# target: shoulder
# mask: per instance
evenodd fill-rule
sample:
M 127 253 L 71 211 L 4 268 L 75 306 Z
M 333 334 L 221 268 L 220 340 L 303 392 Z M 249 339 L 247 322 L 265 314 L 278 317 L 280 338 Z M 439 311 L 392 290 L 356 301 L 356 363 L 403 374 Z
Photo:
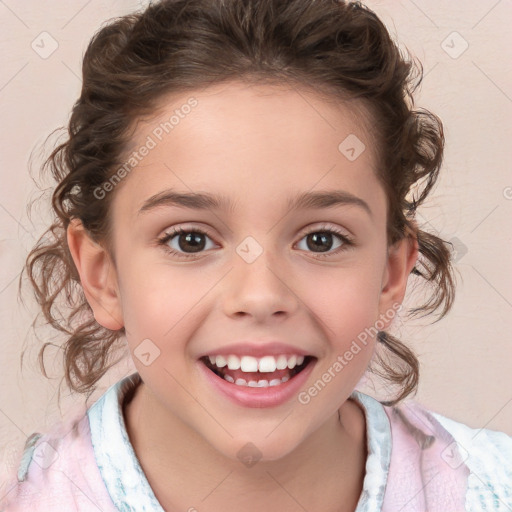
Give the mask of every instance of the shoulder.
M 96 507 L 105 511 L 112 510 L 109 506 L 110 501 L 96 464 L 91 442 L 88 418 L 85 410 L 75 411 L 66 418 L 54 425 L 46 433 L 33 433 L 26 441 L 21 459 L 17 470 L 4 485 L 4 497 L 0 502 L 0 510 L 4 512 L 57 510 L 89 510 Z
M 405 446 L 409 446 L 407 454 L 413 445 L 419 446 L 417 464 L 423 478 L 429 478 L 430 474 L 435 485 L 429 486 L 438 489 L 445 488 L 445 494 L 459 489 L 464 497 L 464 510 L 471 511 L 491 510 L 496 512 L 509 511 L 512 507 L 512 437 L 504 433 L 483 428 L 474 429 L 462 423 L 427 409 L 415 401 L 408 401 L 396 407 L 385 407 L 394 434 L 393 439 L 398 451 Z M 400 454 L 394 454 L 396 459 Z
M 0 491 L 0 512 L 45 512 L 49 510 L 89 511 L 94 510 L 113 512 L 118 510 L 114 502 L 122 509 L 127 501 L 127 488 L 136 488 L 129 497 L 138 505 L 141 473 L 124 428 L 122 403 L 140 382 L 140 376 L 135 373 L 111 385 L 95 403 L 87 409 L 83 406 L 66 415 L 66 419 L 62 420 L 45 433 L 34 433 L 27 439 L 17 473 L 12 475 Z M 132 508 L 139 510 L 158 510 L 152 506 Z M 151 506 L 156 502 L 156 498 L 149 502 Z M 128 462 L 133 466 L 129 472 Z
M 512 437 L 505 433 L 484 428 L 475 429 L 439 414 L 431 413 L 452 436 L 457 449 L 457 457 L 454 457 L 448 448 L 444 458 L 451 464 L 465 464 L 470 472 L 468 479 L 467 502 L 473 506 L 470 510 L 510 510 L 512 506 Z

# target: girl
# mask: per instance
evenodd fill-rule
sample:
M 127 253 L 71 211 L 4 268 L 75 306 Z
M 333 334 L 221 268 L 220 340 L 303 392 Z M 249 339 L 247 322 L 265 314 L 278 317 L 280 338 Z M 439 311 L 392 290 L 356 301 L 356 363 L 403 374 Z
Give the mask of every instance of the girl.
M 324 0 L 161 0 L 140 13 L 119 18 L 100 30 L 90 43 L 83 62 L 83 87 L 69 122 L 69 139 L 54 150 L 47 163 L 58 182 L 52 200 L 57 219 L 28 256 L 26 268 L 47 321 L 65 333 L 65 376 L 70 389 L 88 394 L 113 364 L 115 350 L 126 340 L 137 372 L 112 386 L 95 404 L 45 433 L 36 433 L 28 439 L 16 476 L 8 483 L 1 510 L 247 511 L 503 511 L 512 509 L 512 439 L 503 433 L 472 429 L 404 399 L 418 388 L 418 360 L 389 330 L 401 306 L 410 274 L 431 286 L 432 296 L 414 311 L 444 315 L 452 305 L 454 288 L 449 251 L 442 239 L 418 228 L 414 215 L 437 181 L 444 141 L 441 122 L 433 113 L 412 109 L 413 63 L 404 59 L 376 14 L 359 4 Z M 354 389 L 369 367 L 395 386 L 384 404 Z M 67 316 L 57 315 L 53 306 L 64 303 L 71 310 Z

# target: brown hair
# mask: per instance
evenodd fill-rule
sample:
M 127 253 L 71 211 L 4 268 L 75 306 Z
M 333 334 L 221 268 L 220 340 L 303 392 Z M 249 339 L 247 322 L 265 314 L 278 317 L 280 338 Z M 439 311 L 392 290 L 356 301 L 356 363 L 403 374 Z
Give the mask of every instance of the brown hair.
M 371 10 L 357 2 L 348 3 L 332 0 L 164 0 L 150 5 L 146 10 L 111 20 L 94 35 L 83 58 L 83 83 L 80 96 L 73 107 L 66 141 L 56 147 L 43 165 L 43 170 L 49 170 L 57 183 L 52 198 L 54 221 L 29 254 L 25 267 L 47 323 L 65 334 L 64 361 L 66 382 L 73 391 L 90 394 L 98 381 L 117 361 L 111 361 L 115 345 L 125 334 L 125 330 L 111 331 L 98 324 L 86 299 L 67 244 L 66 231 L 72 217 L 80 219 L 90 236 L 108 248 L 112 227 L 109 221 L 109 208 L 114 192 L 99 200 L 93 191 L 109 180 L 121 164 L 129 144 L 131 127 L 138 117 L 151 113 L 165 95 L 194 90 L 230 80 L 244 80 L 248 83 L 269 82 L 292 84 L 324 92 L 338 101 L 357 100 L 371 115 L 379 164 L 379 175 L 388 196 L 388 244 L 410 236 L 418 238 L 420 257 L 413 273 L 430 285 L 431 294 L 426 303 L 412 310 L 413 315 L 437 312 L 443 317 L 453 303 L 454 287 L 449 251 L 442 239 L 417 228 L 414 219 L 415 213 L 435 184 L 442 160 L 444 141 L 442 125 L 438 117 L 426 110 L 415 110 L 412 94 L 422 80 L 422 68 L 403 56 L 381 21 Z M 380 347 L 373 371 L 400 388 L 398 395 L 386 404 L 394 404 L 416 391 L 419 375 L 418 361 L 413 352 L 389 333 L 379 332 Z M 38 353 L 44 375 L 44 350 L 51 343 L 45 343 Z M 68 308 L 67 314 L 57 314 L 61 304 Z

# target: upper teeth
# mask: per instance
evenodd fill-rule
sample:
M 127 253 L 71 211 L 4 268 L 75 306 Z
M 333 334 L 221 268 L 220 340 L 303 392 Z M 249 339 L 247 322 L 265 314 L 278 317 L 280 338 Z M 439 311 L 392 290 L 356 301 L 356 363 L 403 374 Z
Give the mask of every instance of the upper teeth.
M 224 356 L 218 355 L 216 356 L 208 356 L 211 364 L 215 364 L 219 368 L 226 366 L 231 370 L 236 370 L 240 369 L 244 372 L 274 372 L 276 369 L 281 370 L 286 368 L 291 369 L 304 363 L 304 356 L 291 355 L 293 356 L 280 355 L 276 358 L 270 355 L 261 358 L 257 358 L 250 356 L 242 356 L 241 358 L 235 355 Z

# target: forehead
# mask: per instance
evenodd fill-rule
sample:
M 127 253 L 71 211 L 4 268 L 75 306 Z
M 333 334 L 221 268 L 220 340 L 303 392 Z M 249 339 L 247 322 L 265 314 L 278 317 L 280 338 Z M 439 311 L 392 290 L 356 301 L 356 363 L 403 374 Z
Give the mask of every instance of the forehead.
M 296 87 L 280 85 L 250 85 L 238 82 L 230 82 L 195 91 L 162 98 L 152 116 L 138 121 L 127 156 L 135 152 L 144 153 L 117 191 L 133 209 L 139 209 L 145 198 L 166 188 L 178 188 L 184 191 L 208 190 L 223 195 L 232 194 L 247 201 L 258 194 L 277 196 L 284 189 L 301 191 L 312 189 L 320 180 L 322 186 L 341 187 L 358 196 L 375 176 L 375 157 L 371 140 L 367 129 L 369 117 L 362 102 L 343 102 Z

